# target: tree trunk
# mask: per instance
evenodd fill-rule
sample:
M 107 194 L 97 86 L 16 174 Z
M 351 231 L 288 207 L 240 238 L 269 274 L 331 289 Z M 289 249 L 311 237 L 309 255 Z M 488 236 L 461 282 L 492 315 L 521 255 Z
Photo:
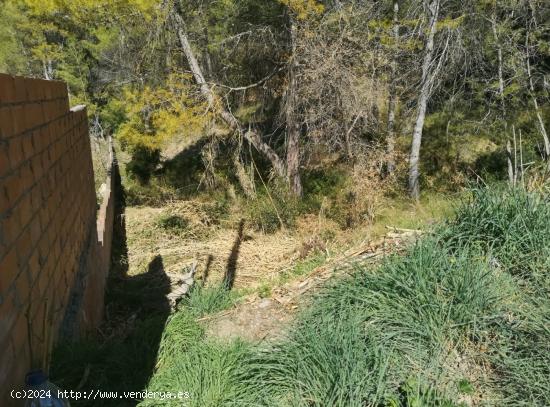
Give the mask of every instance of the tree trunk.
M 428 7 L 431 15 L 429 22 L 429 32 L 426 44 L 426 49 L 422 67 L 422 77 L 420 95 L 419 94 L 416 122 L 414 128 L 409 164 L 409 192 L 412 198 L 418 199 L 420 194 L 419 181 L 419 157 L 423 130 L 428 100 L 430 95 L 432 78 L 431 79 L 430 71 L 433 60 L 434 48 L 434 40 L 437 29 L 436 24 L 438 19 L 440 0 L 433 0 Z
M 295 87 L 296 85 L 295 73 L 296 41 L 296 28 L 294 22 L 290 21 L 292 52 L 289 68 L 289 83 L 287 93 L 286 107 L 287 141 L 287 153 L 286 160 L 288 181 L 291 192 L 296 196 L 302 196 L 303 191 L 300 174 L 300 126 L 295 115 L 296 103 Z
M 540 110 L 537 98 L 535 93 L 535 89 L 531 72 L 529 50 L 529 33 L 527 33 L 526 40 L 526 66 L 529 86 L 530 94 L 534 104 L 535 112 L 538 122 L 539 126 L 539 130 L 543 139 L 545 152 L 545 156 L 544 159 L 548 161 L 548 165 L 550 166 L 550 142 L 543 118 Z
M 390 68 L 390 79 L 389 90 L 388 111 L 387 134 L 386 144 L 387 152 L 387 175 L 391 175 L 395 169 L 395 159 L 394 155 L 395 145 L 395 114 L 397 98 L 396 93 L 397 67 L 397 51 L 395 48 Z M 399 22 L 398 18 L 399 10 L 399 5 L 398 1 L 394 1 L 393 29 L 393 33 L 395 44 L 393 45 L 397 48 L 399 36 Z
M 498 73 L 499 89 L 499 96 L 501 104 L 501 108 L 504 120 L 506 121 L 506 111 L 504 89 L 503 66 L 503 59 L 502 48 L 499 41 L 497 30 L 497 25 L 496 9 L 493 14 L 492 23 L 492 28 L 494 40 L 497 48 Z
M 256 198 L 256 192 L 253 180 L 251 174 L 248 173 L 241 160 L 240 155 L 240 145 L 235 152 L 233 159 L 233 164 L 235 168 L 235 174 L 244 193 L 247 198 L 252 199 Z
M 215 95 L 206 81 L 188 40 L 187 35 L 184 29 L 185 26 L 182 17 L 174 10 L 172 14 L 175 23 L 180 44 L 187 60 L 195 81 L 199 86 L 202 94 L 206 99 L 211 107 L 217 110 L 220 116 L 232 131 L 238 132 L 260 152 L 264 154 L 270 162 L 276 174 L 281 177 L 285 176 L 284 164 L 277 154 L 268 144 L 264 142 L 256 131 L 251 129 L 245 130 L 234 116 L 226 109 L 221 104 L 217 105 Z
M 510 140 L 508 138 L 506 146 L 507 157 L 508 171 L 508 176 L 509 184 L 513 186 L 514 186 L 515 175 L 512 151 Z
M 206 78 L 210 79 L 212 78 L 213 70 L 212 59 L 209 50 L 208 46 L 209 44 L 209 35 L 207 26 L 205 25 L 203 29 L 204 40 L 203 51 L 203 57 L 204 63 L 206 67 Z

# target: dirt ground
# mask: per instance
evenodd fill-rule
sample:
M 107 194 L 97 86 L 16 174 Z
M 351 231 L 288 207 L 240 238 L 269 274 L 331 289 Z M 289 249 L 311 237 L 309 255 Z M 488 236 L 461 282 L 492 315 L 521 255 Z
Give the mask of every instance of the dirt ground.
M 131 207 L 126 210 L 126 219 L 128 234 L 128 257 L 130 274 L 140 274 L 155 256 L 161 255 L 165 271 L 168 275 L 181 272 L 185 267 L 197 262 L 197 276 L 209 283 L 221 281 L 230 262 L 236 262 L 236 271 L 234 289 L 256 287 L 260 282 L 276 277 L 279 272 L 291 266 L 297 255 L 300 245 L 299 238 L 282 231 L 269 235 L 249 230 L 245 224 L 243 236 L 239 238 L 236 225 L 232 228 L 224 227 L 213 227 L 192 225 L 188 233 L 170 233 L 158 226 L 158 221 L 166 212 L 166 208 Z
M 206 329 L 207 336 L 214 337 L 224 340 L 230 340 L 238 338 L 250 341 L 261 341 L 265 339 L 271 339 L 280 335 L 291 320 L 292 320 L 293 312 L 275 300 L 270 298 L 251 301 L 223 313 L 217 314 L 212 317 L 202 321 Z

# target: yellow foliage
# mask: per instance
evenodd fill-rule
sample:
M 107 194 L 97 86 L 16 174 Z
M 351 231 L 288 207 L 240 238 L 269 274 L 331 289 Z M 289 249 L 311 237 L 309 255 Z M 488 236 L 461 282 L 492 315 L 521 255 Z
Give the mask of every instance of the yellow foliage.
M 297 19 L 302 20 L 306 19 L 309 17 L 319 15 L 324 12 L 324 6 L 315 0 L 278 0 L 283 4 L 289 8 L 295 15 Z
M 159 149 L 167 142 L 177 138 L 188 137 L 202 131 L 209 122 L 211 117 L 206 108 L 206 104 L 192 95 L 192 88 L 191 75 L 173 74 L 168 78 L 165 87 L 152 88 L 147 86 L 143 89 L 126 89 L 124 93 L 124 102 L 126 106 L 127 121 L 120 127 L 119 136 L 122 144 L 130 148 L 143 147 L 150 149 Z
M 445 28 L 450 29 L 450 30 L 459 28 L 464 22 L 465 18 L 465 15 L 462 15 L 456 18 L 452 18 L 448 17 L 437 22 L 437 29 L 440 30 Z
M 56 13 L 64 13 L 70 15 L 72 19 L 83 22 L 87 22 L 91 13 L 100 14 L 104 12 L 112 13 L 115 11 L 128 10 L 137 13 L 146 18 L 152 16 L 158 4 L 158 1 L 152 0 L 19 0 L 28 7 L 29 11 L 33 14 L 38 15 L 50 15 Z

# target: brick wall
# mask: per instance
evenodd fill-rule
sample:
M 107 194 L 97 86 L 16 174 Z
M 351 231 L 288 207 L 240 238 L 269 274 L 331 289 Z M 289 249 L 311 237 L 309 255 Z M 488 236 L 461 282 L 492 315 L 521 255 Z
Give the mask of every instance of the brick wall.
M 100 322 L 103 311 L 103 291 L 109 264 L 113 213 L 112 178 L 106 180 L 108 186 L 97 219 L 97 211 L 86 108 L 81 106 L 70 110 L 66 85 L 61 82 L 0 75 L 0 406 L 14 404 L 7 395 L 10 389 L 21 387 L 26 372 L 32 368 L 47 368 L 51 346 L 62 332 L 72 337 L 94 327 Z

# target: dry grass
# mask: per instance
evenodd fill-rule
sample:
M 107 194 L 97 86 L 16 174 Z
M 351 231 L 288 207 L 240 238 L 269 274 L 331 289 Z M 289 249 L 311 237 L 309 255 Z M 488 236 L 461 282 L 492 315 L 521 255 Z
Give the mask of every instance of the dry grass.
M 295 230 L 280 230 L 272 234 L 265 234 L 245 225 L 243 237 L 238 247 L 235 289 L 256 289 L 263 285 L 275 286 L 282 277 L 301 260 L 323 252 L 327 258 L 337 256 L 351 247 L 360 246 L 385 234 L 387 225 L 418 228 L 449 213 L 450 202 L 446 197 L 432 196 L 419 204 L 407 202 L 386 202 L 373 223 L 363 223 L 352 229 L 342 230 L 337 223 L 319 214 L 298 217 Z M 202 279 L 207 274 L 208 283 L 216 283 L 222 280 L 227 269 L 228 261 L 236 244 L 240 210 L 236 207 L 228 214 L 220 215 L 215 203 L 198 200 L 174 201 L 160 208 L 152 207 L 128 207 L 126 211 L 129 275 L 144 273 L 152 259 L 159 254 L 162 258 L 166 274 L 177 274 L 192 263 L 197 262 L 197 276 Z
M 145 271 L 150 261 L 157 255 L 162 256 L 166 274 L 178 273 L 186 266 L 196 261 L 198 274 L 202 278 L 207 273 L 209 282 L 218 282 L 222 280 L 237 237 L 237 223 L 227 220 L 223 221 L 223 225 L 216 225 L 211 222 L 200 203 L 193 201 L 178 201 L 162 208 L 140 207 L 129 207 L 126 212 L 129 270 L 129 274 L 138 274 Z M 235 288 L 254 287 L 261 281 L 275 277 L 279 271 L 289 267 L 296 258 L 300 244 L 299 239 L 284 231 L 268 235 L 248 230 L 245 225 L 244 236 L 240 245 L 237 260 L 237 269 Z M 177 214 L 188 221 L 185 230 L 165 230 L 158 221 Z

